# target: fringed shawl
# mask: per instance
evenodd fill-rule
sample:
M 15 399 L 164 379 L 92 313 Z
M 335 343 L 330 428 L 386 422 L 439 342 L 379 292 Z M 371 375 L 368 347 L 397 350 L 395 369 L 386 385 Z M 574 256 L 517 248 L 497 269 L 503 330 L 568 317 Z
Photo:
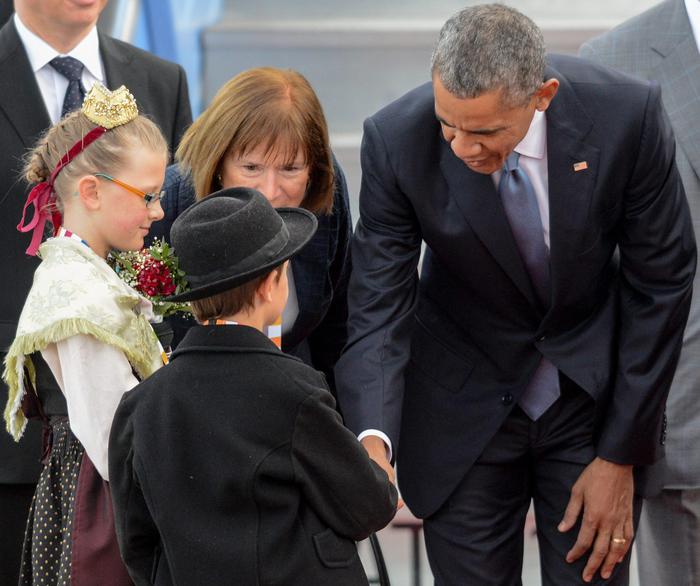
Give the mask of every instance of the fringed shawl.
M 42 244 L 39 250 L 42 262 L 35 272 L 33 284 L 21 313 L 16 336 L 6 356 L 3 377 L 9 388 L 9 395 L 4 414 L 7 431 L 18 441 L 22 435 L 27 423 L 20 407 L 25 393 L 25 371 L 33 379 L 34 369 L 30 356 L 52 344 L 78 334 L 87 334 L 122 351 L 138 375 L 144 379 L 162 365 L 160 346 L 148 319 L 152 315 L 150 303 L 120 279 L 104 260 L 83 244 L 71 238 L 53 238 Z

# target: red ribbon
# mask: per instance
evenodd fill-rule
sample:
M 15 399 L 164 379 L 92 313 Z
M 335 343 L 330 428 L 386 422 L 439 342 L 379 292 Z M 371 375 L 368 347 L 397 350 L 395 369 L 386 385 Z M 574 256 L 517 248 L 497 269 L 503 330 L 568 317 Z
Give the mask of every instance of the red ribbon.
M 56 206 L 57 202 L 54 183 L 59 172 L 90 144 L 106 133 L 107 129 L 97 126 L 72 146 L 70 150 L 63 156 L 53 171 L 49 179 L 36 185 L 30 192 L 25 203 L 21 220 L 17 227 L 18 231 L 25 233 L 33 230 L 32 238 L 29 246 L 26 250 L 26 254 L 33 256 L 37 253 L 44 232 L 45 224 L 50 215 L 53 227 L 53 236 L 57 234 L 62 222 L 62 217 Z M 24 223 L 27 210 L 31 205 L 34 209 L 32 218 L 28 223 Z

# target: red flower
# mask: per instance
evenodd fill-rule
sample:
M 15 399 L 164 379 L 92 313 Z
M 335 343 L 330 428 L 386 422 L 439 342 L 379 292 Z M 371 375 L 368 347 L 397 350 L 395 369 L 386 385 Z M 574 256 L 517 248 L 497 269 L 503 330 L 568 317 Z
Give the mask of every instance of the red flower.
M 145 251 L 142 251 L 142 261 L 133 265 L 138 274 L 136 289 L 143 293 L 149 297 L 162 296 L 168 296 L 174 294 L 176 290 L 176 286 L 168 268 L 163 262 L 155 259 Z

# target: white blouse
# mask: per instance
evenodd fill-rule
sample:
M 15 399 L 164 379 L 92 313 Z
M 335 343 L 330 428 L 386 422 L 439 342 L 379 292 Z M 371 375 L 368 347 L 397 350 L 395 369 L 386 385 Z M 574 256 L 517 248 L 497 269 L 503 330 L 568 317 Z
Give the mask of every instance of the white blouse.
M 108 480 L 108 443 L 113 417 L 122 395 L 135 386 L 138 382 L 126 357 L 120 350 L 89 335 L 79 334 L 46 347 L 41 353 L 55 378 L 66 399 L 71 430 L 84 447 L 88 456 L 103 479 Z

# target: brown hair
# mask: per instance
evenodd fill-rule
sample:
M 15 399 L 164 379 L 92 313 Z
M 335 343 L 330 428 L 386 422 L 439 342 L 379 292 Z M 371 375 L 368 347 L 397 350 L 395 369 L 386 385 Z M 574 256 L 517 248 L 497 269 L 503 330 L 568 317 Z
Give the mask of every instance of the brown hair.
M 276 281 L 281 278 L 284 262 L 267 273 L 239 286 L 208 297 L 191 301 L 192 313 L 199 322 L 231 316 L 236 314 L 248 308 L 254 308 L 256 291 L 263 282 L 271 273 L 276 272 Z
M 247 70 L 228 81 L 217 93 L 209 106 L 189 128 L 183 136 L 175 157 L 186 172 L 191 174 L 197 200 L 219 189 L 221 185 L 216 177 L 220 172 L 223 159 L 230 153 L 244 155 L 267 141 L 266 152 L 269 157 L 283 151 L 291 164 L 300 149 L 310 170 L 309 184 L 301 206 L 315 213 L 330 213 L 333 206 L 333 165 L 326 120 L 318 98 L 306 79 L 296 71 L 267 67 Z
M 167 157 L 168 151 L 167 144 L 159 128 L 150 120 L 141 115 L 133 120 L 109 130 L 77 155 L 57 176 L 54 186 L 60 208 L 63 199 L 71 193 L 72 187 L 80 177 L 98 172 L 115 173 L 124 164 L 127 153 L 136 145 L 142 145 Z M 70 148 L 97 126 L 79 110 L 68 115 L 46 131 L 36 145 L 28 154 L 25 161 L 24 174 L 27 181 L 33 184 L 48 180 L 57 164 Z

